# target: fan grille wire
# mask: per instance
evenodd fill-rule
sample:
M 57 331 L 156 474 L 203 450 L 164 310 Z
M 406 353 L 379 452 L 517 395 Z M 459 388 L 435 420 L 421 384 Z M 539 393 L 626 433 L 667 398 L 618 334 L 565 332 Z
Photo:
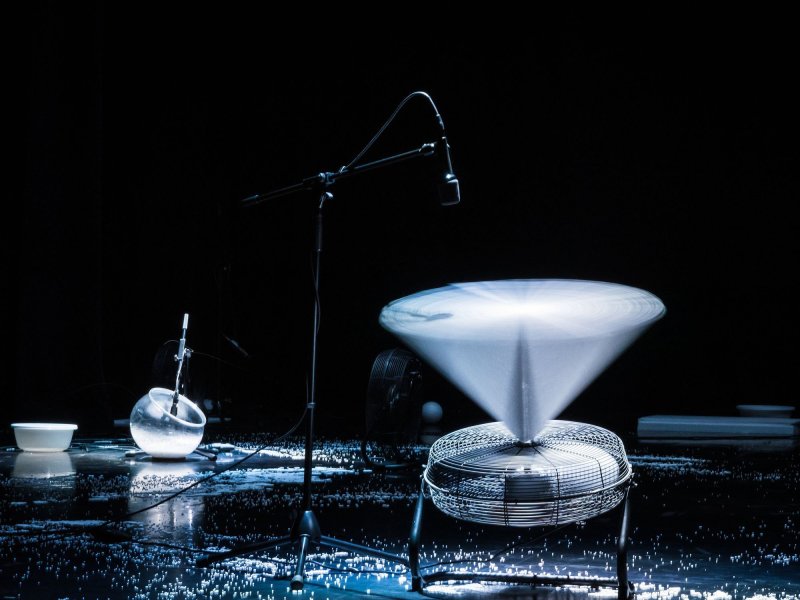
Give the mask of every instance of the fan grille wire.
M 612 509 L 622 500 L 632 473 L 622 442 L 614 433 L 597 426 L 578 422 L 551 420 L 530 444 L 522 443 L 500 422 L 479 425 L 458 430 L 444 436 L 435 442 L 431 448 L 424 478 L 434 503 L 443 512 L 456 518 L 479 523 L 522 527 L 558 525 L 588 519 Z

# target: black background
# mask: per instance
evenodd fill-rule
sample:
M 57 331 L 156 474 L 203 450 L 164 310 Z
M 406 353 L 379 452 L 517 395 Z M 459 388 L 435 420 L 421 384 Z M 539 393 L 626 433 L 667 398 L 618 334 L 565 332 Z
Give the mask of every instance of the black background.
M 414 163 L 337 184 L 326 212 L 326 249 L 322 270 L 320 429 L 331 436 L 359 431 L 369 368 L 378 351 L 399 345 L 376 321 L 383 305 L 407 294 L 456 281 L 551 277 L 614 281 L 647 289 L 663 299 L 668 313 L 568 408 L 566 416 L 629 430 L 640 415 L 659 413 L 734 414 L 736 403 L 793 404 L 797 349 L 794 293 L 798 185 L 797 44 L 780 15 L 722 20 L 715 16 L 647 14 L 544 16 L 534 20 L 513 14 L 449 14 L 398 6 L 389 17 L 364 12 L 365 27 L 308 10 L 278 17 L 259 5 L 200 8 L 196 5 L 38 3 L 18 17 L 8 73 L 18 102 L 10 116 L 22 129 L 21 195 L 7 199 L 21 214 L 6 221 L 10 261 L 6 394 L 14 398 L 8 420 L 68 420 L 84 432 L 109 430 L 154 383 L 151 366 L 163 342 L 178 337 L 183 312 L 190 312 L 191 396 L 222 401 L 237 427 L 279 431 L 300 414 L 305 395 L 311 324 L 310 240 L 314 197 L 301 195 L 241 210 L 240 198 L 296 182 L 322 170 L 335 170 L 358 152 L 406 93 L 422 88 L 431 94 L 445 119 L 463 200 L 456 208 L 439 207 L 431 164 Z M 374 158 L 419 146 L 437 135 L 428 105 L 414 99 L 368 156 Z M 445 427 L 487 420 L 481 411 L 430 372 L 426 395 L 445 404 Z M 236 339 L 251 357 L 239 355 L 223 336 Z

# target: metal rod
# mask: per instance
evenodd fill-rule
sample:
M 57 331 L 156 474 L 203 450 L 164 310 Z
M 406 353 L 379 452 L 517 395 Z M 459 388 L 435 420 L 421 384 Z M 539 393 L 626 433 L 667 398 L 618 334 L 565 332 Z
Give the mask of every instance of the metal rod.
M 629 498 L 630 486 L 626 487 L 623 505 L 620 532 L 617 547 L 617 569 L 618 591 L 618 600 L 625 600 L 629 597 L 627 565 L 628 532 L 629 524 Z
M 419 572 L 420 541 L 424 503 L 424 479 L 420 487 L 420 491 L 416 503 L 412 521 L 411 531 L 409 537 L 409 565 L 412 577 L 412 591 L 421 591 L 425 583 Z
M 306 415 L 306 432 L 304 466 L 303 497 L 303 510 L 311 510 L 312 499 L 311 486 L 313 471 L 313 449 L 315 410 L 317 398 L 318 346 L 320 312 L 319 301 L 320 272 L 323 236 L 323 209 L 325 201 L 333 198 L 332 194 L 325 190 L 321 195 L 315 219 L 314 256 L 314 305 L 310 376 L 310 389 Z
M 418 148 L 336 172 L 324 172 L 304 179 L 299 183 L 281 188 L 262 194 L 256 194 L 246 198 L 242 201 L 242 205 L 246 207 L 254 206 L 265 201 L 276 199 L 306 190 L 321 188 L 325 189 L 338 180 L 346 178 L 365 172 L 392 165 L 416 158 L 433 156 L 437 151 L 437 146 L 443 142 L 438 141 L 424 144 Z
M 197 560 L 195 564 L 198 567 L 205 567 L 211 564 L 230 558 L 239 556 L 245 553 L 253 552 L 263 550 L 269 548 L 278 548 L 295 542 L 296 538 L 292 536 L 286 536 L 266 542 L 253 543 L 253 544 L 242 546 L 232 550 L 216 553 L 209 554 Z
M 409 561 L 402 557 L 392 553 L 335 538 L 324 536 L 320 536 L 319 544 L 332 548 L 337 548 L 347 550 L 380 558 L 401 564 L 407 568 L 409 565 Z
M 534 584 L 557 585 L 570 585 L 590 587 L 596 589 L 602 586 L 614 586 L 617 582 L 616 578 L 592 578 L 565 576 L 531 575 L 519 575 L 507 573 L 440 571 L 426 576 L 426 583 L 431 583 L 437 581 L 479 581 Z
M 291 581 L 290 586 L 293 591 L 298 591 L 303 589 L 304 585 L 304 571 L 308 547 L 310 539 L 309 535 L 304 534 L 300 536 L 300 548 L 295 573 Z

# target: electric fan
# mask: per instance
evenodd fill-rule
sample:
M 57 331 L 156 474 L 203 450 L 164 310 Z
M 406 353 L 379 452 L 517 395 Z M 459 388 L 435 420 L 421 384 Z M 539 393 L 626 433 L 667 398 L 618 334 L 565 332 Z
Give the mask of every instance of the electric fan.
M 553 526 L 589 519 L 613 508 L 623 499 L 632 472 L 621 440 L 613 433 L 597 426 L 581 423 L 554 420 L 548 422 L 532 442 L 521 442 L 501 423 L 489 423 L 461 429 L 446 435 L 435 442 L 431 448 L 424 479 L 436 508 L 456 518 L 473 522 L 514 527 Z
M 411 352 L 396 348 L 381 352 L 374 361 L 368 383 L 365 410 L 365 432 L 361 444 L 361 453 L 364 463 L 371 468 L 379 469 L 405 468 L 415 464 L 408 456 L 404 456 L 400 448 L 416 442 L 419 431 L 420 421 L 421 363 Z M 385 455 L 385 460 L 377 462 L 370 457 L 368 450 L 370 445 L 382 448 L 381 453 Z
M 627 577 L 628 492 L 632 474 L 621 440 L 611 432 L 593 425 L 552 420 L 651 324 L 664 315 L 664 305 L 657 297 L 643 290 L 613 283 L 572 280 L 508 280 L 463 283 L 418 293 L 391 303 L 381 311 L 380 323 L 441 372 L 453 384 L 500 422 L 467 427 L 444 436 L 432 445 L 415 511 L 409 544 L 413 589 L 419 591 L 432 581 L 479 580 L 617 587 L 619 600 L 627 598 L 631 589 Z M 617 578 L 530 576 L 514 573 L 443 571 L 422 575 L 420 563 L 421 524 L 426 489 L 438 510 L 453 517 L 477 523 L 515 527 L 555 526 L 589 519 L 623 504 L 617 552 Z

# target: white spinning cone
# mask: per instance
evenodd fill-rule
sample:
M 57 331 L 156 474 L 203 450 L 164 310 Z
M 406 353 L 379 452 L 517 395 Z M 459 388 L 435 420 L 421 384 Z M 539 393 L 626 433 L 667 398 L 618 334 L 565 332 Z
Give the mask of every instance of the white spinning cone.
M 618 284 L 573 280 L 507 280 L 501 281 L 462 283 L 418 293 L 395 301 L 383 308 L 380 317 L 381 325 L 397 336 L 492 416 L 501 421 L 522 441 L 532 440 L 549 419 L 553 419 L 653 322 L 663 316 L 666 308 L 658 298 L 646 291 Z

